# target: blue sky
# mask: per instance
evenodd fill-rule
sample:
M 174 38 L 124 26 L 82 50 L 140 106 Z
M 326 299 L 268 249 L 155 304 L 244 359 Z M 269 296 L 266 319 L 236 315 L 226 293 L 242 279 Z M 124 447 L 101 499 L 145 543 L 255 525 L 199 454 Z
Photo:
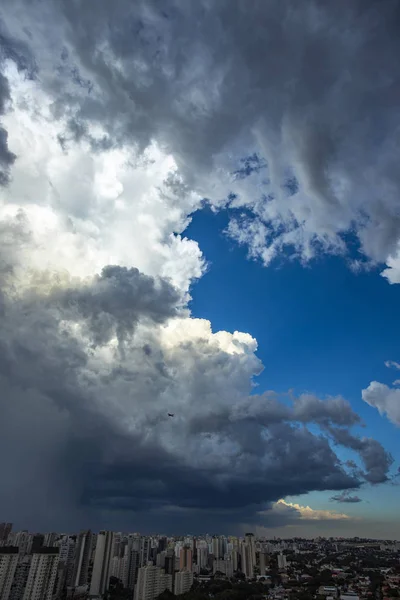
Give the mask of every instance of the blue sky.
M 365 428 L 359 428 L 360 435 L 371 435 L 380 441 L 394 458 L 393 473 L 397 471 L 400 464 L 399 432 L 397 427 L 361 400 L 361 391 L 373 379 L 389 384 L 397 378 L 396 369 L 388 369 L 383 362 L 397 359 L 400 324 L 397 315 L 400 299 L 400 286 L 391 285 L 380 274 L 382 268 L 353 272 L 347 260 L 357 255 L 343 257 L 321 255 L 305 266 L 297 260 L 277 260 L 267 269 L 259 261 L 249 259 L 247 249 L 232 242 L 225 234 L 230 211 L 214 212 L 206 208 L 194 215 L 185 235 L 198 241 L 209 264 L 208 272 L 191 288 L 192 300 L 190 304 L 193 316 L 210 319 L 216 329 L 237 330 L 250 332 L 258 341 L 258 354 L 265 368 L 255 379 L 257 393 L 270 389 L 284 393 L 291 389 L 297 394 L 311 392 L 321 397 L 329 395 L 342 395 L 350 402 L 365 424 Z M 347 514 L 370 517 L 376 514 L 377 507 L 389 518 L 396 518 L 400 497 L 400 487 L 389 483 L 382 487 L 365 487 L 360 493 L 365 503 L 345 505 Z M 309 493 L 306 497 L 290 497 L 291 502 L 306 503 L 328 510 L 332 508 L 331 493 Z M 345 461 L 348 454 L 343 449 L 338 455 Z

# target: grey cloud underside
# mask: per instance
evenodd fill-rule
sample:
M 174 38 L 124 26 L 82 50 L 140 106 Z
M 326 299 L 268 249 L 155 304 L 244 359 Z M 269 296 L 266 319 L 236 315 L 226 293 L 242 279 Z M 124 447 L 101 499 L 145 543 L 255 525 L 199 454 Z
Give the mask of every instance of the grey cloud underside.
M 362 502 L 362 500 L 359 496 L 355 495 L 353 495 L 353 496 L 349 494 L 344 492 L 345 493 L 338 494 L 331 497 L 331 501 L 333 501 L 341 503 L 358 503 Z
M 358 238 L 362 252 L 371 262 L 380 263 L 396 253 L 400 232 L 398 151 L 400 68 L 397 58 L 400 50 L 400 6 L 393 0 L 341 0 L 332 4 L 309 0 L 300 4 L 294 0 L 249 3 L 223 0 L 215 4 L 205 0 L 189 4 L 181 0 L 134 2 L 120 0 L 111 7 L 107 0 L 41 2 L 40 20 L 47 22 L 48 40 L 28 39 L 22 25 L 32 32 L 39 17 L 36 3 L 6 0 L 3 18 L 7 17 L 14 34 L 29 43 L 40 73 L 43 44 L 52 43 L 53 69 L 47 68 L 43 83 L 54 97 L 54 116 L 66 118 L 66 130 L 61 143 L 86 137 L 97 150 L 124 143 L 135 144 L 142 150 L 154 139 L 173 153 L 187 182 L 220 206 L 230 190 L 237 194 L 231 206 L 249 208 L 251 217 L 233 218 L 228 231 L 241 242 L 249 244 L 251 253 L 267 262 L 284 246 L 289 246 L 305 260 L 319 250 L 344 252 L 343 232 L 350 232 Z M 258 184 L 267 179 L 268 187 L 252 186 L 238 174 L 239 149 L 252 155 L 255 149 L 265 158 L 268 169 L 249 169 Z M 228 152 L 238 160 L 231 167 L 232 177 L 221 182 L 209 174 L 222 164 L 228 168 L 224 155 Z M 92 123 L 102 124 L 106 136 L 96 141 L 88 130 Z M 24 24 L 15 17 L 18 5 L 24 6 Z
M 138 270 L 109 266 L 89 282 L 47 280 L 44 288 L 33 284 L 16 294 L 19 248 L 30 241 L 22 213 L 2 226 L 0 362 L 2 431 L 0 439 L 0 465 L 5 493 L 1 495 L 0 511 L 21 524 L 48 527 L 74 527 L 88 523 L 98 527 L 108 523 L 141 523 L 141 527 L 158 527 L 179 530 L 197 522 L 197 527 L 259 522 L 258 511 L 283 496 L 300 494 L 313 490 L 341 490 L 357 488 L 367 481 L 383 481 L 391 460 L 376 441 L 355 438 L 348 429 L 360 420 L 343 398 L 329 398 L 323 401 L 309 394 L 282 403 L 274 393 L 249 398 L 251 376 L 260 370 L 258 359 L 213 348 L 205 339 L 192 342 L 185 340 L 171 348 L 161 342 L 160 331 L 169 318 L 180 319 L 179 296 L 167 281 L 144 276 Z M 359 454 L 364 469 L 341 464 L 329 442 L 330 435 Z M 286 522 L 283 516 L 262 517 L 272 525 Z M 318 425 L 320 434 L 311 433 L 306 424 Z M 50 512 L 44 498 L 53 498 Z M 171 408 L 176 413 L 173 420 L 166 415 Z M 109 346 L 114 337 L 119 343 Z
M 16 159 L 16 155 L 10 151 L 8 144 L 8 133 L 5 128 L 1 126 L 1 118 L 5 113 L 10 103 L 10 91 L 9 82 L 3 72 L 5 61 L 9 60 L 15 63 L 19 71 L 23 71 L 28 77 L 33 77 L 36 70 L 32 52 L 26 44 L 12 37 L 9 33 L 0 13 L 0 186 L 4 186 L 9 183 L 10 175 L 10 170 Z

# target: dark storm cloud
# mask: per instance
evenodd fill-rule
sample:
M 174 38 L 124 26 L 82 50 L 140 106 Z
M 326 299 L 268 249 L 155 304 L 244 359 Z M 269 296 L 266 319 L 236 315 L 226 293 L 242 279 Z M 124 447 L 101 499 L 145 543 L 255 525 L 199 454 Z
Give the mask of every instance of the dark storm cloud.
M 343 493 L 335 495 L 331 497 L 331 501 L 334 501 L 340 503 L 358 503 L 362 502 L 362 500 L 359 496 L 355 495 L 353 495 L 353 496 L 346 492 L 343 492 Z
M 15 155 L 9 150 L 8 143 L 8 132 L 0 125 L 0 185 L 5 186 L 9 181 L 9 169 L 15 160 Z M 0 61 L 0 119 L 6 110 L 6 105 L 10 98 L 10 93 L 7 79 L 1 72 L 1 58 Z
M 164 3 L 118 0 L 111 9 L 107 0 L 89 0 L 84 3 L 48 0 L 42 4 L 41 20 L 47 20 L 48 41 L 26 36 L 26 41 L 39 55 L 44 51 L 40 43 L 51 43 L 55 70 L 48 69 L 42 83 L 53 97 L 54 115 L 67 118 L 67 137 L 91 139 L 87 125 L 99 123 L 107 133 L 101 144 L 130 143 L 142 149 L 154 140 L 173 153 L 187 182 L 217 203 L 232 190 L 221 188 L 212 173 L 223 153 L 232 153 L 238 160 L 231 170 L 235 204 L 249 207 L 254 216 L 231 224 L 229 231 L 266 262 L 287 244 L 306 260 L 318 249 L 340 252 L 345 250 L 341 233 L 350 230 L 358 236 L 361 248 L 370 260 L 382 262 L 395 253 L 400 235 L 398 153 L 400 68 L 396 58 L 400 51 L 400 20 L 398 3 L 393 0 L 343 0 L 333 3 L 285 1 L 255 2 L 228 1 L 187 3 L 179 0 Z M 22 37 L 24 25 L 34 32 L 39 12 L 23 0 L 6 0 L 3 17 Z M 243 173 L 252 177 L 258 173 L 271 184 L 262 192 L 243 183 Z M 269 233 L 263 242 L 249 232 L 265 225 Z M 15 17 L 20 3 L 25 9 L 22 24 Z M 248 156 L 241 164 L 236 148 Z M 287 181 L 295 183 L 287 195 Z
M 389 469 L 393 463 L 393 457 L 374 439 L 365 437 L 361 438 L 352 435 L 348 430 L 329 427 L 328 430 L 332 435 L 334 440 L 339 444 L 358 452 L 363 462 L 366 471 L 364 476 L 367 481 L 373 484 L 382 483 L 388 480 L 388 473 Z
M 9 169 L 14 162 L 16 158 L 15 154 L 10 151 L 8 147 L 8 134 L 6 130 L 2 127 L 0 127 L 0 185 L 6 185 L 9 181 Z
M 22 214 L 1 223 L 0 256 L 1 296 L 0 359 L 2 431 L 0 453 L 3 493 L 0 500 L 0 513 L 25 525 L 63 527 L 66 522 L 105 527 L 105 519 L 132 518 L 155 525 L 157 518 L 173 525 L 257 522 L 258 512 L 280 498 L 320 490 L 340 491 L 385 481 L 392 460 L 377 441 L 354 436 L 349 430 L 360 418 L 342 398 L 321 399 L 307 394 L 283 403 L 275 393 L 250 397 L 252 377 L 262 370 L 253 345 L 236 337 L 231 351 L 208 332 L 194 335 L 191 322 L 166 332 L 168 318 L 179 320 L 181 297 L 168 281 L 118 266 L 106 266 L 98 277 L 77 282 L 44 273 L 42 279 L 25 267 L 32 238 L 28 221 Z M 337 234 L 353 224 L 369 257 L 378 260 L 396 247 L 398 179 L 395 155 L 398 114 L 398 47 L 396 3 L 343 1 L 335 3 L 303 2 L 243 2 L 164 2 L 162 13 L 158 2 L 45 0 L 40 3 L 4 0 L 0 11 L 8 26 L 0 29 L 3 61 L 11 61 L 30 78 L 37 76 L 44 91 L 49 94 L 54 118 L 65 123 L 65 134 L 58 138 L 63 148 L 86 139 L 96 151 L 126 143 L 142 150 L 153 140 L 174 155 L 184 180 L 170 176 L 165 188 L 178 205 L 183 192 L 193 187 L 214 200 L 229 197 L 215 177 L 223 151 L 232 151 L 238 162 L 227 170 L 236 201 L 245 194 L 257 223 L 267 223 L 271 233 L 303 253 L 315 239 L 324 247 L 339 245 Z M 341 463 L 327 437 L 361 456 L 364 472 L 354 463 Z M 274 193 L 260 197 L 246 185 L 256 176 L 270 180 Z M 9 84 L 0 76 L 0 108 L 9 101 Z M 92 137 L 90 127 L 97 124 L 106 132 L 99 142 Z M 10 167 L 6 135 L 0 132 L 0 147 Z M 282 199 L 275 191 L 289 185 Z M 247 156 L 241 163 L 237 148 Z M 342 192 L 334 186 L 340 179 Z
M 360 420 L 342 398 L 329 398 L 323 401 L 311 395 L 302 396 L 285 405 L 274 392 L 248 398 L 251 375 L 260 371 L 259 361 L 245 354 L 229 354 L 200 337 L 195 341 L 184 338 L 171 347 L 162 343 L 157 326 L 177 314 L 180 297 L 167 281 L 146 276 L 135 269 L 106 266 L 98 277 L 80 282 L 50 279 L 44 288 L 27 284 L 30 272 L 22 271 L 23 253 L 32 241 L 28 222 L 22 212 L 2 224 L 0 252 L 2 290 L 0 344 L 1 409 L 3 433 L 0 439 L 0 458 L 4 489 L 0 509 L 18 522 L 40 526 L 101 525 L 137 519 L 150 526 L 178 531 L 183 523 L 228 528 L 239 522 L 258 523 L 258 512 L 280 498 L 320 490 L 356 489 L 366 480 L 380 480 L 385 466 L 375 464 L 385 452 L 377 442 L 357 439 L 347 429 Z M 306 423 L 329 427 L 329 431 L 359 452 L 365 462 L 367 473 L 347 472 L 324 435 L 309 432 Z M 123 341 L 123 350 L 107 346 L 114 335 Z M 52 513 L 46 507 L 49 493 L 52 498 Z M 172 420 L 166 415 L 173 406 L 176 415 Z M 20 280 L 25 285 L 17 292 Z
M 3 72 L 6 60 L 11 61 L 17 66 L 19 71 L 23 71 L 28 77 L 34 77 L 36 70 L 35 62 L 32 54 L 28 46 L 10 35 L 0 13 L 0 118 L 4 115 L 10 102 L 10 91 L 9 82 Z M 8 133 L 0 123 L 0 185 L 4 186 L 8 184 L 10 179 L 10 168 L 15 161 L 16 157 L 14 153 L 9 150 L 8 143 Z
M 71 287 L 66 290 L 59 290 L 55 289 L 49 299 L 50 302 L 59 302 L 67 313 L 71 312 L 71 318 L 77 320 L 82 318 L 87 321 L 91 334 L 96 344 L 106 344 L 116 333 L 119 341 L 123 341 L 127 336 L 131 334 L 139 318 L 148 318 L 155 322 L 163 322 L 167 317 L 171 317 L 177 314 L 177 307 L 180 297 L 176 289 L 166 281 L 161 279 L 157 281 L 153 278 L 140 273 L 138 269 L 115 266 L 111 265 L 103 268 L 100 276 L 96 276 L 93 281 L 76 288 Z

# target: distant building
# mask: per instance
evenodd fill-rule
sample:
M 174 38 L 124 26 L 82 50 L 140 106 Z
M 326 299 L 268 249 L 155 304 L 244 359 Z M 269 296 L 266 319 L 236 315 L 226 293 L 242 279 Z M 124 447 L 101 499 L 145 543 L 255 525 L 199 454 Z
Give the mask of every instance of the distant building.
M 166 574 L 164 570 L 155 566 L 148 566 L 139 568 L 138 580 L 135 589 L 134 600 L 153 600 L 167 589 L 172 591 L 172 575 Z
M 255 541 L 254 534 L 252 533 L 249 533 L 245 534 L 245 542 L 249 545 L 251 553 L 251 558 L 253 566 L 253 569 L 256 563 L 256 554 Z
M 318 590 L 318 595 L 337 598 L 338 592 L 337 588 L 334 586 L 320 586 Z
M 282 551 L 278 556 L 278 569 L 284 570 L 287 566 L 287 560 L 286 556 L 282 554 Z
M 4 522 L 0 523 L 0 546 L 2 545 L 6 545 L 8 540 L 8 538 L 12 530 L 12 523 L 9 523 Z
M 18 547 L 20 556 L 23 556 L 31 552 L 32 542 L 33 537 L 31 533 L 30 535 L 25 529 L 24 531 L 17 532 L 11 536 L 13 540 L 12 545 Z
M 174 591 L 175 595 L 180 595 L 185 593 L 189 591 L 193 584 L 193 573 L 190 571 L 184 570 L 186 571 L 180 571 L 175 574 L 175 580 Z
M 44 535 L 43 545 L 47 547 L 53 547 L 58 539 L 58 534 L 54 532 L 52 532 Z
M 72 587 L 80 587 L 88 584 L 89 565 L 91 557 L 92 551 L 93 536 L 90 530 L 80 532 L 77 540 L 74 564 L 72 580 Z
M 4 546 L 0 548 L 0 596 L 1 600 L 9 600 L 14 576 L 18 562 L 18 548 L 16 547 Z
M 247 578 L 251 579 L 254 575 L 254 571 L 253 554 L 251 546 L 249 543 L 241 543 L 241 569 Z
M 198 547 L 197 550 L 197 563 L 200 569 L 206 569 L 208 565 L 208 548 L 204 547 Z
M 58 548 L 45 547 L 41 547 L 34 552 L 32 558 L 29 570 L 28 577 L 23 597 L 23 600 L 52 600 L 54 591 L 59 561 L 59 553 Z
M 193 553 L 191 548 L 187 546 L 181 547 L 179 560 L 180 571 L 186 570 L 191 571 L 192 571 L 192 559 Z
M 67 587 L 72 585 L 73 581 L 74 562 L 75 556 L 76 538 L 72 536 L 65 535 L 59 540 L 57 544 L 59 548 L 59 563 L 65 566 L 65 571 L 65 582 L 64 582 Z
M 113 533 L 108 531 L 100 531 L 97 537 L 96 547 L 89 596 L 91 598 L 101 598 L 109 588 L 110 567 L 113 544 Z
M 359 600 L 359 595 L 355 592 L 349 590 L 340 594 L 340 600 Z
M 265 552 L 260 552 L 259 555 L 259 560 L 260 574 L 261 576 L 265 576 L 266 574 L 267 556 Z
M 214 574 L 218 572 L 219 572 L 230 578 L 233 577 L 233 564 L 232 560 L 228 559 L 228 560 L 215 559 L 213 565 L 213 572 Z
M 140 554 L 139 563 L 140 567 L 147 566 L 150 558 L 151 542 L 150 538 L 146 537 L 142 537 L 141 539 L 140 537 Z
M 30 556 L 24 556 L 23 558 L 19 557 L 20 562 L 18 562 L 15 572 L 10 595 L 9 600 L 21 600 L 26 586 L 32 557 Z
M 139 568 L 139 551 L 129 547 L 128 554 L 128 561 L 127 565 L 128 571 L 128 577 L 127 588 L 133 590 L 137 581 Z

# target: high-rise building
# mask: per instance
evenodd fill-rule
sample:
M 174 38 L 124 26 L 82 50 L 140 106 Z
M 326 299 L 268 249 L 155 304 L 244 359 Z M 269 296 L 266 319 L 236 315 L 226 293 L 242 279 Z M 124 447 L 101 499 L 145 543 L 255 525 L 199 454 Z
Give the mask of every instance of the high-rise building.
M 231 553 L 231 557 L 233 569 L 234 572 L 238 571 L 239 565 L 239 553 L 237 549 L 233 549 Z
M 32 545 L 32 538 L 34 537 L 25 530 L 23 531 L 17 532 L 11 536 L 13 540 L 13 545 L 18 547 L 20 556 L 23 556 L 30 553 Z
M 163 568 L 165 568 L 165 559 L 167 555 L 167 553 L 166 551 L 162 551 L 158 553 L 156 557 L 156 566 Z
M 9 546 L 0 547 L 0 596 L 1 600 L 9 600 L 10 595 L 19 556 L 17 547 Z
M 127 564 L 128 573 L 127 588 L 133 590 L 137 581 L 138 576 L 140 555 L 138 550 L 132 548 L 127 551 L 129 552 L 128 557 L 128 566 Z
M 23 598 L 23 600 L 52 600 L 54 591 L 59 560 L 59 552 L 58 548 L 42 547 L 37 549 L 33 554 Z
M 198 547 L 197 550 L 197 563 L 199 567 L 199 569 L 203 569 L 207 568 L 208 564 L 208 548 L 206 547 Z
M 245 541 L 250 547 L 252 557 L 252 561 L 253 567 L 256 563 L 256 551 L 254 534 L 252 533 L 247 533 L 245 536 Z
M 282 569 L 282 570 L 286 569 L 287 565 L 287 561 L 286 556 L 282 554 L 282 551 L 279 555 L 278 553 L 278 569 Z
M 89 563 L 91 558 L 93 537 L 91 531 L 82 531 L 79 535 L 77 540 L 73 572 L 72 581 L 72 587 L 78 587 L 83 586 L 88 584 Z
M 11 592 L 9 600 L 22 600 L 28 577 L 32 556 L 24 556 L 23 558 L 19 557 L 19 561 L 16 568 L 12 585 Z
M 254 574 L 254 564 L 252 558 L 252 551 L 251 546 L 247 543 L 241 543 L 241 571 L 245 574 L 246 578 L 253 578 Z
M 0 546 L 3 545 L 7 545 L 8 538 L 12 530 L 12 523 L 9 523 L 3 522 L 1 523 L 0 524 Z
M 148 566 L 146 567 L 141 567 L 139 570 L 137 585 L 135 587 L 135 593 L 134 600 L 153 600 L 167 589 L 172 591 L 172 577 L 170 574 L 166 574 L 164 570 L 155 566 Z
M 70 536 L 66 535 L 61 538 L 58 543 L 59 551 L 59 562 L 65 566 L 65 585 L 69 587 L 73 585 L 74 562 L 75 556 L 76 540 L 75 536 Z
M 175 576 L 174 585 L 174 594 L 177 596 L 185 593 L 189 591 L 193 584 L 193 572 L 185 570 L 183 571 L 176 572 Z
M 261 551 L 259 554 L 259 559 L 260 575 L 265 577 L 266 573 L 267 557 L 266 553 Z
M 97 539 L 95 555 L 89 595 L 92 598 L 101 598 L 108 589 L 109 587 L 110 567 L 110 563 L 113 544 L 113 533 L 108 531 L 102 531 L 98 534 Z
M 214 574 L 218 572 L 219 572 L 230 578 L 233 577 L 233 564 L 232 560 L 229 560 L 215 559 L 213 563 L 213 572 Z
M 192 570 L 192 557 L 193 553 L 191 548 L 187 546 L 185 546 L 181 548 L 180 555 L 180 561 L 179 563 L 181 572 L 183 570 L 193 571 Z
M 54 547 L 56 542 L 58 539 L 58 534 L 54 532 L 52 532 L 44 535 L 43 545 L 47 547 Z
M 221 537 L 214 536 L 212 542 L 212 555 L 213 553 L 215 559 L 218 559 L 223 558 L 224 554 L 224 541 Z
M 150 558 L 151 542 L 150 538 L 146 537 L 141 537 L 140 542 L 140 567 L 147 566 Z

